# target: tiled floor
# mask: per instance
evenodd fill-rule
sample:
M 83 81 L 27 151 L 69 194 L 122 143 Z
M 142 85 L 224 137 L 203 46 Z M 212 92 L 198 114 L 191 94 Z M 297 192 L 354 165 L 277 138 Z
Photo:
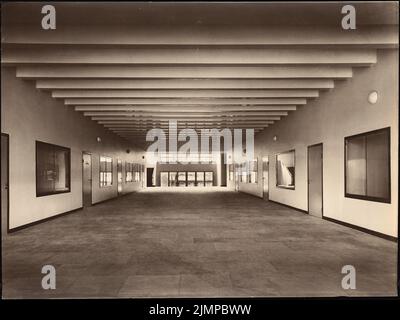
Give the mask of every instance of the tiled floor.
M 168 192 L 155 190 L 131 194 L 10 234 L 3 239 L 3 297 L 9 298 L 76 297 L 197 297 L 285 296 L 396 295 L 397 244 L 389 241 L 323 220 L 241 193 L 225 192 L 218 189 L 214 192 Z M 41 285 L 41 267 L 47 263 L 56 267 L 56 290 L 42 290 Z M 355 290 L 342 290 L 341 285 L 341 267 L 348 264 L 355 266 L 357 273 Z

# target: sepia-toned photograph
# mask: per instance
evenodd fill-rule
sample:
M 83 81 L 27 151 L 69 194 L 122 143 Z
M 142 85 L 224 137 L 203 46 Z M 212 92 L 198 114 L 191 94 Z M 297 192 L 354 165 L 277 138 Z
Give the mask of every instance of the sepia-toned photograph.
M 1 295 L 3 300 L 38 299 L 273 298 L 398 297 L 399 2 L 21 2 L 1 3 Z M 196 315 L 250 314 L 250 308 L 232 304 L 193 311 Z M 157 305 L 146 313 L 184 317 L 185 309 L 164 309 Z

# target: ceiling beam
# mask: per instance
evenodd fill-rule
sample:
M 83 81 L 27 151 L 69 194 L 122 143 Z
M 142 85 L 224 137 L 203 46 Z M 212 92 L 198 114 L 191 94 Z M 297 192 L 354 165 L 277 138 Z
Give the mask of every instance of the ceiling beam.
M 231 118 L 233 119 L 228 121 L 247 120 L 257 120 L 261 121 L 266 120 L 280 120 L 280 117 L 274 116 L 260 116 L 256 117 L 252 116 L 253 117 L 239 117 Z M 203 121 L 209 121 L 218 122 L 218 118 L 212 119 L 214 118 L 200 118 L 192 117 L 189 115 L 183 119 L 179 119 L 179 121 L 183 122 L 191 120 L 196 121 L 202 122 Z M 96 117 L 92 117 L 92 120 L 98 121 L 99 120 L 129 120 L 129 118 L 127 117 L 120 117 L 104 116 L 102 117 L 98 116 Z M 168 116 L 164 117 L 160 117 L 156 116 L 152 117 L 148 116 L 150 117 L 143 117 L 137 118 L 135 119 L 146 120 L 177 120 L 173 117 Z M 134 119 L 136 118 L 131 118 Z
M 270 125 L 271 124 L 266 124 L 262 125 L 258 125 L 253 127 L 248 125 L 233 125 L 221 127 L 194 127 L 180 128 L 177 133 L 178 135 L 182 130 L 186 129 L 190 129 L 195 131 L 199 133 L 202 132 L 211 133 L 212 131 L 210 130 L 216 130 L 220 133 L 222 133 L 224 129 L 242 129 L 251 130 L 249 129 L 257 130 L 261 130 Z M 104 129 L 107 129 L 113 131 L 137 131 L 146 132 L 155 129 L 161 129 L 165 134 L 169 134 L 170 133 L 168 129 L 168 127 L 158 128 L 152 128 L 130 127 L 126 127 L 128 128 L 120 127 L 108 127 Z
M 192 89 L 196 90 L 201 89 L 284 89 L 330 89 L 334 88 L 334 81 L 330 79 L 241 79 L 183 79 L 139 79 L 93 79 L 89 80 L 85 79 L 57 79 L 52 78 L 48 79 L 36 80 L 36 88 L 45 90 L 52 89 L 137 89 L 175 89 L 182 90 Z
M 191 99 L 183 98 L 181 99 L 165 98 L 166 99 L 158 98 L 98 98 L 65 98 L 65 104 L 74 106 L 79 105 L 145 105 L 170 105 L 174 106 L 181 105 L 203 105 L 207 106 L 212 105 L 269 105 L 267 104 L 276 105 L 303 105 L 307 103 L 306 98 L 265 98 L 263 99 L 259 98 L 243 99 L 237 98 L 205 99 L 195 98 Z
M 217 112 L 240 111 L 295 111 L 297 107 L 294 105 L 281 105 L 277 106 L 271 105 L 242 106 L 232 106 L 228 105 L 214 106 L 197 106 L 193 107 L 183 106 L 148 106 L 128 106 L 120 105 L 84 106 L 75 106 L 75 111 L 136 111 L 159 112 Z
M 213 123 L 214 122 L 189 123 L 176 126 L 179 129 L 183 129 L 188 127 L 197 128 L 203 128 L 207 129 L 218 128 L 223 128 L 235 126 L 245 126 L 263 127 L 267 124 L 272 124 L 275 122 L 271 120 L 260 121 L 256 122 L 249 120 L 248 121 L 244 120 L 232 122 L 226 122 L 222 121 Z M 136 123 L 130 122 L 132 123 L 103 123 L 105 124 L 99 123 L 100 124 L 107 128 L 131 128 L 129 127 L 138 128 L 142 128 L 149 129 L 155 128 L 168 129 L 169 127 L 167 123 Z
M 352 48 L 356 45 L 360 48 L 398 48 L 398 25 L 358 25 L 356 30 L 345 32 L 339 27 L 340 20 L 337 25 L 333 26 L 321 25 L 317 27 L 313 25 L 266 25 L 262 26 L 230 25 L 226 26 L 202 25 L 137 25 L 133 27 L 129 25 L 82 25 L 76 24 L 50 31 L 45 33 L 37 24 L 32 25 L 24 24 L 11 24 L 4 28 L 2 35 L 2 44 L 46 44 L 69 45 L 136 46 L 150 45 L 155 46 L 232 46 L 297 47 L 334 46 L 335 48 L 348 47 Z
M 172 118 L 175 117 L 179 118 L 190 117 L 224 117 L 247 116 L 287 116 L 288 112 L 253 112 L 249 111 L 241 112 L 210 113 L 198 112 L 181 112 L 167 113 L 157 112 L 153 113 L 147 112 L 138 113 L 116 112 L 113 111 L 109 112 L 83 112 L 84 116 L 115 116 L 138 117 L 168 117 Z
M 110 131 L 117 132 L 124 132 L 128 133 L 130 132 L 135 133 L 135 132 L 144 134 L 145 135 L 150 133 L 149 130 L 144 129 L 128 128 L 127 129 L 123 128 L 109 128 Z M 197 129 L 197 130 L 193 128 L 185 128 L 187 129 L 191 129 L 190 131 L 194 130 L 197 133 L 193 133 L 191 134 L 195 135 L 201 134 L 201 129 Z M 263 127 L 253 128 L 251 128 L 258 132 L 269 125 L 267 125 Z M 245 129 L 247 128 L 235 127 L 232 129 Z M 168 131 L 164 131 L 165 136 L 166 135 L 169 135 Z M 181 130 L 178 134 L 179 134 L 183 131 Z M 226 129 L 230 129 L 232 128 L 228 128 Z
M 120 131 L 122 132 L 114 132 L 112 133 L 133 137 L 143 138 L 143 140 L 147 142 L 151 142 L 154 141 L 153 139 L 146 141 L 147 134 L 146 133 L 136 132 L 126 132 Z M 190 135 L 185 135 L 185 137 L 191 137 L 199 139 L 199 135 L 192 135 L 188 134 Z M 168 140 L 169 136 L 170 135 L 166 134 L 165 136 Z M 160 138 L 161 139 L 163 139 L 162 135 Z M 259 132 L 263 130 L 260 130 L 256 132 Z
M 135 139 L 135 141 L 140 142 L 141 142 L 144 144 L 149 144 L 153 143 L 154 140 L 150 140 L 148 141 L 146 140 L 146 136 L 145 134 L 137 133 L 127 133 L 121 132 L 123 133 L 115 132 L 113 133 L 116 134 L 127 139 L 131 139 L 129 140 Z M 160 140 L 169 139 L 169 136 L 167 135 L 164 137 L 166 138 L 160 137 Z M 194 137 L 195 139 L 197 138 L 198 140 L 198 137 Z M 187 139 L 183 140 L 186 141 L 187 141 Z M 136 141 L 139 140 L 141 141 Z
M 44 47 L 32 47 L 26 46 L 22 48 L 13 47 L 11 48 L 5 47 L 2 52 L 1 59 L 2 64 L 40 64 L 44 65 L 51 64 L 63 65 L 80 64 L 94 64 L 98 65 L 107 64 L 117 65 L 121 64 L 128 65 L 144 65 L 153 64 L 162 65 L 166 64 L 183 65 L 233 65 L 237 64 L 244 65 L 316 65 L 342 65 L 366 66 L 376 63 L 376 49 L 311 49 L 293 48 L 289 49 L 241 48 L 226 48 L 220 47 L 204 48 L 87 48 L 79 46 L 73 47 L 53 46 Z
M 213 123 L 213 122 L 192 123 L 188 122 L 187 124 L 178 125 L 177 128 L 178 130 L 187 128 L 202 129 L 211 129 L 215 128 L 220 129 L 235 127 L 240 128 L 251 128 L 264 127 L 269 124 L 273 124 L 275 122 L 271 120 L 261 121 L 254 122 L 250 120 L 246 121 L 241 119 L 240 121 L 230 122 L 226 122 L 222 121 Z M 135 122 L 127 123 L 115 123 L 111 122 L 102 124 L 101 121 L 97 122 L 107 128 L 137 128 L 150 129 L 154 128 L 169 129 L 168 123 L 133 123 Z
M 275 90 L 202 90 L 196 89 L 198 90 L 55 90 L 51 93 L 53 98 L 233 98 L 237 97 L 242 98 L 280 98 L 299 97 L 314 98 L 319 96 L 319 90 L 304 89 L 302 90 L 297 89 Z
M 239 128 L 262 128 L 269 124 L 273 124 L 273 121 L 266 121 L 265 124 L 249 124 L 245 123 L 241 124 L 240 123 L 232 124 L 228 124 L 227 126 L 221 125 L 205 125 L 189 127 L 190 128 L 197 130 L 202 129 L 210 129 Z M 156 126 L 131 125 L 104 125 L 104 127 L 110 129 L 110 130 L 125 129 L 131 129 L 149 130 L 154 128 L 163 129 L 169 129 L 168 125 Z M 187 126 L 181 126 L 177 128 L 180 129 L 178 130 L 187 128 Z
M 111 119 L 105 119 L 102 117 L 98 117 L 101 119 L 97 120 L 99 124 L 141 124 L 146 125 L 150 124 L 159 125 L 169 125 L 169 122 L 171 119 L 166 118 L 160 119 L 156 119 L 152 118 L 148 119 L 130 118 Z M 185 120 L 180 119 L 176 121 L 178 126 L 185 126 L 186 124 L 197 125 L 201 125 L 205 123 L 227 123 L 231 124 L 233 121 L 225 118 L 221 118 L 214 120 L 215 119 L 205 118 L 204 120 L 200 120 L 197 118 Z M 245 120 L 236 118 L 234 123 L 244 122 L 251 123 L 264 123 L 267 121 L 276 121 L 280 119 L 274 119 L 262 119 L 258 118 L 255 120 L 250 120 L 246 118 Z M 173 121 L 177 119 L 172 119 Z
M 117 129 L 112 129 L 108 130 L 111 132 L 118 133 L 124 132 L 122 133 L 135 133 L 145 135 L 158 133 L 149 131 L 152 129 L 137 129 L 131 128 L 125 129 L 121 128 Z M 266 125 L 262 127 L 256 127 L 252 128 L 248 127 L 235 127 L 223 128 L 228 130 L 232 133 L 238 130 L 242 131 L 254 130 L 255 134 L 263 130 L 269 126 L 267 125 Z M 190 131 L 195 130 L 198 135 L 202 135 L 202 131 L 211 136 L 212 136 L 211 132 L 207 131 L 207 129 L 197 128 L 184 128 L 187 129 L 193 129 L 188 131 Z M 214 128 L 218 131 L 217 135 L 223 134 L 223 131 L 218 128 Z M 167 130 L 163 130 L 163 131 L 166 136 L 170 136 L 171 135 Z M 183 131 L 181 130 L 177 134 L 178 134 Z
M 45 65 L 41 66 L 35 65 L 28 65 L 24 66 L 17 66 L 16 75 L 19 78 L 33 79 L 48 78 L 106 78 L 111 79 L 138 78 L 145 79 L 153 78 L 180 79 L 184 78 L 193 79 L 205 78 L 220 79 L 228 78 L 233 79 L 253 78 L 276 79 L 295 78 L 299 79 L 306 78 L 316 78 L 343 79 L 352 77 L 352 71 L 351 67 L 336 66 L 261 66 L 200 66 L 192 67 L 182 66 L 132 66 L 104 65 L 100 66 L 84 65 L 83 66 L 77 65 L 64 66 L 60 65 Z

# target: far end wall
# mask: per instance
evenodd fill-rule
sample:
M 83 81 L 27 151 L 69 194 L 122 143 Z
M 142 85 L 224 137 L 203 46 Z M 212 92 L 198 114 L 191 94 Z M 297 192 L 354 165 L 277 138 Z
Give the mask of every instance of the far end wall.
M 213 186 L 218 186 L 217 181 L 218 182 L 217 178 L 218 173 L 217 172 L 217 164 L 175 164 L 161 163 L 157 163 L 155 171 L 156 179 L 156 186 L 160 186 L 161 184 L 160 173 L 168 171 L 173 172 L 178 172 L 180 171 L 185 172 L 206 171 L 213 172 Z

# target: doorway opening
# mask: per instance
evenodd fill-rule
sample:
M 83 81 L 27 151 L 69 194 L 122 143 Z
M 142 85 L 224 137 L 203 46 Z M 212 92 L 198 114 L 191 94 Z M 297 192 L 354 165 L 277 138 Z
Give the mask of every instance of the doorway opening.
M 146 171 L 146 186 L 149 187 L 154 187 L 154 176 L 153 178 L 154 172 L 154 168 L 147 168 Z
M 2 235 L 5 235 L 9 230 L 9 135 L 7 134 L 1 133 L 1 227 Z
M 92 205 L 92 156 L 90 153 L 84 152 L 82 154 L 82 181 L 83 203 L 83 207 L 87 207 Z
M 221 164 L 221 179 L 220 186 L 226 187 L 227 185 L 227 167 L 225 159 L 226 155 L 223 151 L 220 156 L 222 157 L 220 158 Z

